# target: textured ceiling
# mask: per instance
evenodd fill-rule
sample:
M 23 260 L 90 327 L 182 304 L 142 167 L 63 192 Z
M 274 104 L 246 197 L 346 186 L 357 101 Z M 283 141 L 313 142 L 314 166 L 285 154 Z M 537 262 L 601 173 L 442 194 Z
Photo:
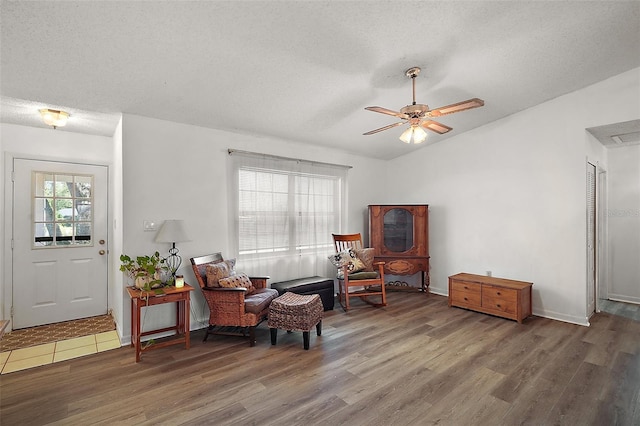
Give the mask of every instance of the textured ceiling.
M 417 101 L 433 108 L 474 97 L 485 99 L 485 106 L 438 119 L 455 130 L 446 135 L 431 134 L 427 143 L 439 143 L 449 137 L 615 75 L 640 66 L 640 2 L 636 1 L 409 1 L 135 1 L 2 1 L 0 13 L 0 121 L 39 126 L 38 107 L 59 107 L 72 113 L 66 131 L 111 135 L 122 112 L 202 126 L 335 147 L 378 158 L 393 158 L 419 148 L 398 141 L 403 126 L 366 137 L 361 133 L 395 122 L 396 118 L 363 110 L 367 106 L 375 105 L 397 110 L 411 102 L 411 83 L 403 72 L 414 65 L 424 69 L 417 80 Z

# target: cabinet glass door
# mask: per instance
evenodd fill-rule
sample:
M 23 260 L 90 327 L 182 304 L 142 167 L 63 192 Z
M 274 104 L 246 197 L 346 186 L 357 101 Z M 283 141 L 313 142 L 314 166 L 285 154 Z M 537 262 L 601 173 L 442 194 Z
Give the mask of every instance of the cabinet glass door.
M 393 208 L 386 212 L 383 217 L 384 233 L 384 245 L 389 251 L 398 253 L 407 251 L 412 248 L 414 244 L 413 235 L 413 216 L 408 210 L 401 208 Z

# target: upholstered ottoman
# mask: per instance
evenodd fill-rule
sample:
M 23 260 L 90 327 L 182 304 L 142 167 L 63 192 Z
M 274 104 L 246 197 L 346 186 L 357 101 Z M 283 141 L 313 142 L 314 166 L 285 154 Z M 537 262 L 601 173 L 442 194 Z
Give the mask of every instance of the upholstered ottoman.
M 277 328 L 289 331 L 303 331 L 303 345 L 305 350 L 309 349 L 310 330 L 315 326 L 317 335 L 321 336 L 321 328 L 323 313 L 323 306 L 319 294 L 307 295 L 301 295 L 291 292 L 287 292 L 272 301 L 269 308 L 268 321 L 268 325 L 271 335 L 271 344 L 275 346 L 277 339 Z
M 335 293 L 334 288 L 334 279 L 318 276 L 314 276 L 273 283 L 270 284 L 270 288 L 278 290 L 279 294 L 282 295 L 288 291 L 294 293 L 306 295 L 313 294 L 318 294 L 321 298 L 324 310 L 333 310 Z

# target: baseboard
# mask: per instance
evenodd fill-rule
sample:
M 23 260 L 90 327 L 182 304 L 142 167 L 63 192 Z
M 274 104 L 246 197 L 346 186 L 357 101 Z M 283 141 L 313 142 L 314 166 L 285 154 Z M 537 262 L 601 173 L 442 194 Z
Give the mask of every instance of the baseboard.
M 614 301 L 628 303 L 636 304 L 640 304 L 640 298 L 624 295 L 615 294 L 609 293 L 608 295 L 608 299 Z
M 589 318 L 585 317 L 582 317 L 570 315 L 565 314 L 546 310 L 538 311 L 534 309 L 533 315 L 549 319 L 556 320 L 573 324 L 584 326 L 590 326 Z

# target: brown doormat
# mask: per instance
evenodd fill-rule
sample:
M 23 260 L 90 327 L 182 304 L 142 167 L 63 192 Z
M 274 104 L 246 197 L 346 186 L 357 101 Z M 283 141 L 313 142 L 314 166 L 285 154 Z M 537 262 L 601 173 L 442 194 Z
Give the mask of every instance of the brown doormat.
M 0 352 L 4 352 L 27 347 L 85 336 L 115 330 L 115 324 L 112 317 L 109 314 L 47 325 L 15 330 L 5 334 L 0 341 Z

